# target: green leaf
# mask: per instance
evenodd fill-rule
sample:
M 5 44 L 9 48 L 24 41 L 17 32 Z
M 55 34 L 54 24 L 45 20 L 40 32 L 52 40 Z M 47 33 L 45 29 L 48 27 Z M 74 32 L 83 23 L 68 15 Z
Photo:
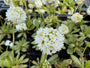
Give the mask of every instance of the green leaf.
M 47 54 L 45 54 L 42 52 L 41 60 L 40 63 L 43 63 L 47 58 Z
M 37 65 L 39 64 L 35 61 L 33 61 L 31 62 L 35 65 Z
M 90 68 L 90 60 L 88 60 L 85 65 L 85 68 Z
M 80 55 L 82 54 L 81 48 L 75 47 L 75 49 L 74 49 L 77 54 Z
M 22 55 L 24 56 L 21 56 L 19 60 L 20 62 L 24 60 L 22 59 L 24 59 L 26 55 Z
M 81 66 L 81 62 L 80 61 L 76 56 L 72 55 L 71 54 L 71 58 L 80 68 Z
M 20 64 L 22 65 L 18 65 L 11 67 L 14 68 L 27 68 L 27 65 L 23 64 L 24 65 Z
M 72 48 L 68 48 L 67 51 L 68 54 L 73 54 L 74 49 Z
M 18 60 L 20 56 L 20 52 L 19 51 L 17 57 L 16 55 L 16 60 Z
M 0 60 L 0 66 L 1 68 L 3 64 L 3 60 Z
M 27 58 L 25 59 L 20 63 L 26 63 L 30 60 Z
M 0 55 L 0 59 L 4 59 L 7 55 L 8 57 L 8 54 L 11 52 L 8 51 L 6 51 Z
M 5 36 L 5 34 L 1 34 L 0 37 L 0 43 L 2 40 Z
M 35 66 L 30 67 L 33 68 L 38 68 L 40 67 L 33 65 Z
M 23 34 L 24 33 L 19 33 L 17 37 L 20 38 Z
M 64 60 L 63 63 L 62 61 L 59 67 L 60 68 L 67 68 L 67 65 L 68 67 L 70 63 L 71 65 L 72 61 L 70 59 L 66 59 L 68 60 Z
M 70 59 L 66 59 L 62 61 L 61 59 L 61 62 L 59 58 L 55 60 L 54 67 L 57 68 L 68 68 L 68 66 L 72 64 L 72 60 Z
M 11 67 L 11 63 L 9 59 L 5 59 L 3 63 L 3 66 L 6 67 L 10 68 Z
M 85 23 L 89 23 L 90 21 L 82 21 Z
M 15 53 L 18 53 L 19 51 L 26 52 L 29 45 L 28 43 L 30 42 L 26 41 L 26 39 L 22 38 L 22 40 L 16 41 L 15 42 L 16 45 L 14 46 L 15 50 Z
M 31 26 L 29 29 L 29 30 L 33 30 L 35 27 L 36 26 L 32 25 Z
M 86 41 L 85 42 L 88 47 L 90 47 L 90 42 Z
M 3 40 L 0 44 L 0 46 L 5 44 L 5 42 Z
M 51 56 L 48 60 L 48 61 L 50 64 L 54 64 L 56 58 L 57 60 L 58 56 L 56 53 L 55 55 Z
M 74 33 L 81 31 L 80 30 L 80 29 L 73 29 L 75 30 L 71 32 Z

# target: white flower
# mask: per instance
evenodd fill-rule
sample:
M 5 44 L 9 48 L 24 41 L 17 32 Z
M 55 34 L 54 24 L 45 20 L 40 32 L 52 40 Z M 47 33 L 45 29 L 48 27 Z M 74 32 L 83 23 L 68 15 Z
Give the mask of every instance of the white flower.
M 42 4 L 41 0 L 35 0 L 35 7 L 37 8 L 41 8 L 43 4 Z
M 21 23 L 25 21 L 26 19 L 26 14 L 24 10 L 20 7 L 13 7 L 13 6 L 9 8 L 6 13 L 6 18 L 8 21 L 12 21 L 14 23 Z
M 9 45 L 11 41 L 10 40 L 6 40 L 5 45 L 8 46 Z
M 13 45 L 13 44 L 10 40 L 6 40 L 5 45 L 5 46 L 9 46 L 12 47 Z
M 11 0 L 4 0 L 5 4 L 8 5 L 13 6 L 13 1 Z
M 68 27 L 64 24 L 60 24 L 62 25 L 58 28 L 58 31 L 62 34 L 67 34 L 69 31 Z
M 46 5 L 46 1 L 48 0 L 41 0 L 44 5 Z
M 57 7 L 59 5 L 60 1 L 58 0 L 47 0 L 45 5 L 48 5 L 52 7 Z
M 41 9 L 40 8 L 39 13 L 44 14 L 45 12 L 45 10 L 43 9 Z
M 90 5 L 87 10 L 87 14 L 90 15 Z
M 34 8 L 34 5 L 32 4 L 28 4 L 29 9 L 30 8 Z
M 71 16 L 71 20 L 75 22 L 76 23 L 81 22 L 82 18 L 83 20 L 83 15 L 79 14 L 80 13 L 76 13 Z
M 43 5 L 41 0 L 28 0 L 29 4 L 33 4 L 36 8 L 41 8 Z
M 15 26 L 16 28 L 16 30 L 20 31 L 28 29 L 27 28 L 27 27 L 25 23 L 21 23 Z
M 48 55 L 52 55 L 52 54 L 57 52 L 57 51 L 61 50 L 62 46 L 63 48 L 64 42 L 64 35 L 60 33 L 59 32 L 58 30 L 51 28 L 46 28 L 48 27 L 44 28 L 40 28 L 36 33 L 37 34 L 34 39 L 35 39 L 34 43 L 35 41 L 35 45 L 36 43 L 38 47 L 42 52 L 43 50 L 43 53 L 46 53 Z
M 31 13 L 33 12 L 31 9 L 27 10 Z
M 82 4 L 85 0 L 76 0 L 77 5 L 78 4 Z
M 12 41 L 9 46 L 12 47 L 13 45 Z
M 36 0 L 28 0 L 29 4 L 34 4 L 34 1 Z

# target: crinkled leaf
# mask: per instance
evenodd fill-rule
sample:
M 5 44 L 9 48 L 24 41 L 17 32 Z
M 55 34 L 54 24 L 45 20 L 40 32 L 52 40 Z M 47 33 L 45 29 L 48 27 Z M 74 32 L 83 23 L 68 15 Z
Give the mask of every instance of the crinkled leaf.
M 81 62 L 80 61 L 76 56 L 72 55 L 71 54 L 71 58 L 75 63 L 76 64 L 80 67 L 81 67 Z
M 57 54 L 53 55 L 48 59 L 48 61 L 50 64 L 54 64 L 55 60 L 59 57 L 58 56 Z
M 61 61 L 60 68 L 67 68 L 67 66 L 68 66 L 73 62 L 69 59 L 66 59 L 68 60 L 64 60 L 62 63 Z

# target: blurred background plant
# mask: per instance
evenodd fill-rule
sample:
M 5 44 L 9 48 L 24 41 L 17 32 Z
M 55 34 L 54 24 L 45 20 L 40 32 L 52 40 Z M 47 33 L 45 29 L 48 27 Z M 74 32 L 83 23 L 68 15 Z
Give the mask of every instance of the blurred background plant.
M 12 54 L 12 52 L 6 51 L 4 52 L 0 55 L 0 67 L 3 68 L 3 67 L 10 68 L 26 68 L 28 66 L 24 63 L 27 63 L 29 59 L 24 57 L 27 55 L 22 55 L 21 57 L 19 52 L 18 54 L 15 58 Z

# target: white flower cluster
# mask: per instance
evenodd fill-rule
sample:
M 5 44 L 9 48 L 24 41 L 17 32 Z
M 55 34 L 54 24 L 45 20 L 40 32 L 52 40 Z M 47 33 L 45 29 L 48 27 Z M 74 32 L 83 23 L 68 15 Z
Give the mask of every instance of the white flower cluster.
M 13 45 L 13 44 L 10 40 L 6 40 L 5 45 L 5 46 L 9 46 L 12 47 Z
M 57 7 L 60 2 L 59 0 L 28 0 L 29 3 L 34 5 L 36 8 L 40 8 L 44 5 L 47 5 L 53 7 Z
M 81 22 L 82 18 L 83 20 L 83 15 L 82 15 L 78 13 L 74 13 L 71 17 L 71 20 L 76 23 Z
M 29 3 L 32 4 L 37 8 L 41 8 L 42 6 L 43 5 L 41 0 L 28 0 Z
M 56 52 L 61 50 L 61 49 L 64 45 L 64 36 L 65 35 L 61 34 L 60 33 L 57 29 L 49 28 L 45 27 L 47 28 L 41 28 L 37 31 L 37 35 L 35 37 L 35 41 L 34 41 L 36 45 L 37 43 L 38 48 L 42 51 L 44 52 L 42 53 L 46 53 L 48 55 L 52 55 L 53 53 L 57 53 Z
M 68 27 L 64 24 L 60 24 L 62 25 L 58 28 L 58 31 L 62 34 L 67 34 L 69 31 Z
M 20 31 L 28 29 L 27 28 L 27 27 L 25 23 L 21 23 L 17 25 L 15 25 L 16 29 L 16 30 Z
M 90 15 L 90 5 L 87 10 L 87 14 Z
M 42 4 L 41 0 L 35 0 L 35 5 L 37 8 L 41 8 L 43 4 Z
M 60 1 L 58 0 L 42 0 L 43 4 L 48 5 L 52 7 L 57 7 L 59 5 Z
M 26 14 L 24 10 L 20 7 L 15 7 L 13 6 L 9 8 L 6 13 L 6 18 L 8 21 L 12 21 L 14 23 L 21 23 L 25 21 L 26 19 Z

